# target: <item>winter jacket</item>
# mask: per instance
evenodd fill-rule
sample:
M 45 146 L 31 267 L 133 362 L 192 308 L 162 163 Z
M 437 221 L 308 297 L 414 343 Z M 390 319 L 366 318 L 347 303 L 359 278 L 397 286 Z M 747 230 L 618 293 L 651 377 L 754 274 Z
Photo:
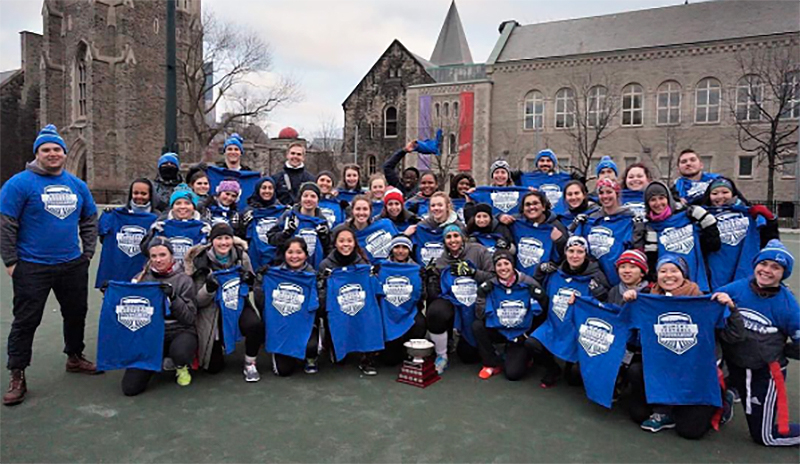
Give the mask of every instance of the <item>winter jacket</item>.
M 435 220 L 431 214 L 421 222 L 423 224 L 431 229 L 442 228 L 450 224 L 455 224 L 459 226 L 462 230 L 466 230 L 466 225 L 458 219 L 458 215 L 455 211 L 451 211 L 448 217 L 444 222 L 440 223 Z
M 249 298 L 245 298 L 245 306 L 251 306 L 260 317 L 260 311 L 255 308 L 264 308 L 264 298 L 260 283 L 260 277 L 256 280 L 250 259 L 247 253 L 247 243 L 239 238 L 234 236 L 234 245 L 231 249 L 232 254 L 227 263 L 223 264 L 215 259 L 212 244 L 197 245 L 189 249 L 184 259 L 186 274 L 192 277 L 196 291 L 196 299 L 198 307 L 196 325 L 198 336 L 198 356 L 201 367 L 207 368 L 211 358 L 212 348 L 215 341 L 221 338 L 220 327 L 220 311 L 215 300 L 216 291 L 212 292 L 208 291 L 206 284 L 212 272 L 231 268 L 237 265 L 241 266 L 242 281 L 251 281 L 250 288 L 255 292 L 256 306 L 252 305 Z
M 161 178 L 159 173 L 153 181 L 154 189 L 152 201 L 155 209 L 163 212 L 169 210 L 170 204 L 170 197 L 177 186 L 184 182 L 182 175 L 178 172 L 176 179 L 172 180 L 166 180 Z
M 293 205 L 299 201 L 298 194 L 300 186 L 306 182 L 315 182 L 315 178 L 311 173 L 306 170 L 305 165 L 299 168 L 295 168 L 284 165 L 283 169 L 272 176 L 276 182 L 276 191 L 275 195 L 282 204 L 289 205 Z
M 235 202 L 229 207 L 225 207 L 220 204 L 216 196 L 209 196 L 205 202 L 197 209 L 201 212 L 201 219 L 205 222 L 212 224 L 222 221 L 227 222 L 238 236 L 244 238 L 242 226 L 241 216 L 239 212 L 237 203 Z
M 407 210 L 403 206 L 403 209 L 399 215 L 395 218 L 389 217 L 386 207 L 384 207 L 380 214 L 379 218 L 384 218 L 389 219 L 393 223 L 400 233 L 404 232 L 405 228 L 420 223 L 421 219 L 416 215 Z
M 502 248 L 507 250 L 516 255 L 516 248 L 512 231 L 508 226 L 500 222 L 496 217 L 492 217 L 492 221 L 490 225 L 484 228 L 481 228 L 476 225 L 473 216 L 468 222 L 466 229 L 466 232 L 471 242 L 477 242 L 477 240 L 474 236 L 481 233 L 494 234 L 498 235 L 500 239 L 504 240 L 506 247 L 502 246 L 503 244 L 498 244 L 498 248 Z
M 475 281 L 480 284 L 488 280 L 494 276 L 492 257 L 488 250 L 482 245 L 470 242 L 466 242 L 457 257 L 453 257 L 449 250 L 445 250 L 439 258 L 430 266 L 426 270 L 426 275 L 427 293 L 429 300 L 439 297 L 441 293 L 441 273 L 455 263 L 462 261 L 469 261 L 476 268 L 476 272 L 474 276 Z
M 279 217 L 276 224 L 268 233 L 268 242 L 277 248 L 276 259 L 278 262 L 282 262 L 285 249 L 285 243 L 294 236 L 295 231 L 288 226 L 293 216 L 300 214 L 300 205 L 295 205 Z M 325 220 L 325 227 L 326 233 L 317 235 L 322 245 L 323 256 L 327 256 L 331 249 L 331 236 L 329 228 L 327 226 L 327 220 L 322 214 L 319 208 L 315 209 L 314 217 Z
M 638 293 L 649 294 L 652 286 L 647 280 L 643 280 L 636 288 L 630 288 L 621 282 L 617 285 L 612 287 L 609 291 L 606 302 L 619 306 L 622 306 L 625 302 L 622 295 L 628 290 L 635 289 Z
M 611 286 L 602 270 L 597 262 L 588 257 L 583 266 L 576 270 L 571 269 L 566 259 L 559 267 L 564 274 L 578 276 L 590 276 L 591 278 L 589 285 L 589 289 L 593 297 L 599 301 L 603 302 L 607 301 Z M 542 287 L 546 287 L 546 283 L 549 273 L 545 271 L 542 262 L 536 269 L 533 277 Z
M 397 167 L 400 164 L 407 153 L 404 149 L 400 149 L 389 158 L 385 162 L 382 167 L 383 172 L 388 184 L 398 189 L 403 193 L 403 197 L 407 199 L 417 194 L 418 188 L 417 186 L 411 189 L 406 189 L 401 180 Z
M 165 317 L 165 327 L 166 333 L 178 333 L 183 332 L 196 333 L 197 309 L 195 286 L 191 277 L 186 274 L 182 262 L 176 262 L 169 274 L 163 275 L 155 273 L 151 268 L 151 264 L 148 260 L 143 271 L 134 278 L 133 282 L 156 282 L 169 284 L 172 288 L 169 297 L 169 304 L 170 314 Z

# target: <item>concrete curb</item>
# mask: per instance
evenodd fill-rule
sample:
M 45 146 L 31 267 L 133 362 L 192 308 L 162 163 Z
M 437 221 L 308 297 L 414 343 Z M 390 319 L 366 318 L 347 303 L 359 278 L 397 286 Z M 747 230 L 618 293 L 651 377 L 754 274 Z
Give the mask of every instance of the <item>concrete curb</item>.
M 800 235 L 800 229 L 799 229 L 780 228 L 779 231 L 781 235 L 787 234 L 790 235 Z

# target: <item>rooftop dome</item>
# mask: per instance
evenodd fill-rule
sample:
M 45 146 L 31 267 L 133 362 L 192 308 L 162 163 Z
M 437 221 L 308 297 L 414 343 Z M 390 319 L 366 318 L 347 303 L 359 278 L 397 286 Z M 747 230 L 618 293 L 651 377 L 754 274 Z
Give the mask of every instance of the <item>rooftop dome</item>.
M 297 131 L 294 128 L 290 127 L 285 127 L 279 132 L 278 137 L 280 139 L 297 139 L 299 135 Z

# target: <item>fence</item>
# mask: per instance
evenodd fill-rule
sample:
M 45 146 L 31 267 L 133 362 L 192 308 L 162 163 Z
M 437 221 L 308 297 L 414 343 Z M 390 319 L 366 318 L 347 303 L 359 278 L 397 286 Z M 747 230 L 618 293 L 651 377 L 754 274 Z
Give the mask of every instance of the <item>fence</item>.
M 800 228 L 800 201 L 789 201 L 775 200 L 771 202 L 756 200 L 751 200 L 751 204 L 758 204 L 767 206 L 778 218 L 779 226 L 783 228 L 791 228 L 795 229 Z

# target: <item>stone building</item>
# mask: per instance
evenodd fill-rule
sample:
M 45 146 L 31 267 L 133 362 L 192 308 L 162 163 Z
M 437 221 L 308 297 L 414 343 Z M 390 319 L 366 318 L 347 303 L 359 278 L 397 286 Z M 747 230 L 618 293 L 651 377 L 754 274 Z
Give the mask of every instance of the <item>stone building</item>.
M 740 117 L 753 118 L 752 124 L 764 124 L 747 109 L 747 87 L 737 57 L 770 47 L 788 50 L 800 67 L 800 2 L 771 1 L 724 1 L 696 3 L 569 20 L 526 25 L 511 21 L 501 24 L 501 35 L 485 66 L 492 84 L 490 146 L 491 157 L 506 156 L 515 168 L 531 169 L 533 156 L 542 148 L 552 148 L 564 164 L 578 164 L 573 133 L 575 100 L 588 95 L 580 89 L 590 89 L 589 101 L 616 99 L 607 132 L 608 137 L 600 141 L 594 159 L 610 154 L 621 168 L 638 160 L 650 165 L 662 176 L 675 178 L 675 155 L 689 145 L 703 157 L 706 169 L 732 177 L 749 199 L 767 199 L 767 168 L 738 146 L 734 111 L 740 111 Z M 795 198 L 794 166 L 787 166 L 776 178 L 775 199 L 784 200 Z M 476 168 L 476 177 L 485 181 L 489 161 Z M 794 125 L 800 115 L 800 107 L 794 111 Z M 586 117 L 598 117 L 589 110 Z
M 32 156 L 30 150 L 38 127 L 50 122 L 58 127 L 68 146 L 67 169 L 86 180 L 99 203 L 114 199 L 127 190 L 129 180 L 139 176 L 152 176 L 164 143 L 164 116 L 166 33 L 166 2 L 130 0 L 44 0 L 42 9 L 43 31 L 41 35 L 29 32 L 21 32 L 22 57 L 20 69 L 0 84 L 0 90 L 4 103 L 0 137 L 3 180 L 18 172 Z M 178 0 L 176 22 L 179 54 L 188 35 L 190 20 L 200 15 L 201 0 Z M 187 119 L 178 118 L 178 133 L 182 162 L 199 161 L 199 148 Z M 6 99 L 19 107 L 16 115 L 6 113 Z M 186 98 L 186 92 L 178 81 L 178 98 Z

